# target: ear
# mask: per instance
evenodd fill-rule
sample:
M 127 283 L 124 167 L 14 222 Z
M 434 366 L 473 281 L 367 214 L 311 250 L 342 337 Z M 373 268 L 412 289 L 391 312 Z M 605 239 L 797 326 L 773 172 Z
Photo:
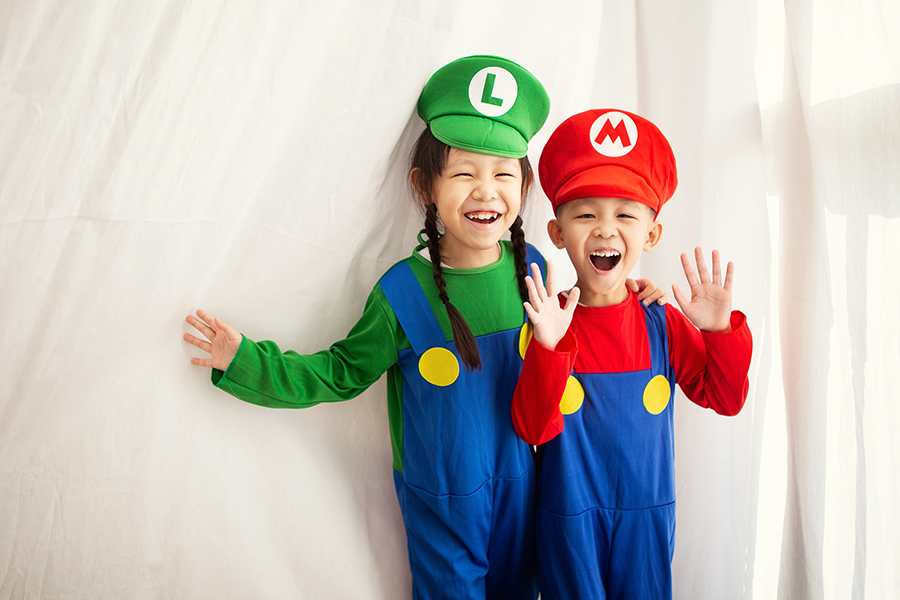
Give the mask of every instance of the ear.
M 420 201 L 426 206 L 431 203 L 425 197 L 419 184 L 422 176 L 421 170 L 417 167 L 409 171 L 409 180 Z
M 643 246 L 643 251 L 650 251 L 659 243 L 662 233 L 662 224 L 654 220 L 647 234 L 647 238 Z
M 547 227 L 549 236 L 552 242 L 557 248 L 561 249 L 565 248 L 565 242 L 564 242 L 562 229 L 557 219 L 549 220 Z

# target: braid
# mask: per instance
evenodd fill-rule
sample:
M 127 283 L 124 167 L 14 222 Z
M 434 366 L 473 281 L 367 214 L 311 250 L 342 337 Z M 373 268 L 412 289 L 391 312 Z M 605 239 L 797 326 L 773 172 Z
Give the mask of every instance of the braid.
M 429 254 L 433 267 L 433 277 L 438 289 L 440 299 L 445 305 L 449 302 L 449 298 L 446 292 L 446 284 L 443 276 L 439 246 L 438 241 L 440 237 L 437 226 L 437 215 L 436 206 L 432 203 L 427 206 L 424 227 L 428 240 L 428 248 Z
M 470 371 L 481 370 L 480 354 L 471 330 L 459 311 L 449 300 L 441 264 L 437 223 L 437 211 L 435 203 L 427 205 L 424 227 L 428 240 L 429 255 L 433 266 L 433 277 L 439 293 L 439 297 L 446 308 L 451 325 L 453 337 L 463 363 Z
M 518 288 L 523 302 L 528 300 L 528 293 L 525 278 L 529 273 L 529 266 L 527 262 L 527 250 L 524 232 L 522 228 L 523 222 L 521 216 L 517 216 L 510 230 Z
M 510 228 L 510 233 L 513 250 L 517 284 L 523 302 L 528 300 L 528 294 L 525 277 L 529 275 L 529 267 L 527 257 L 527 249 L 523 227 L 523 221 L 520 214 Z M 534 181 L 534 172 L 527 154 L 519 160 L 522 176 L 522 185 L 521 189 L 523 209 L 530 189 Z

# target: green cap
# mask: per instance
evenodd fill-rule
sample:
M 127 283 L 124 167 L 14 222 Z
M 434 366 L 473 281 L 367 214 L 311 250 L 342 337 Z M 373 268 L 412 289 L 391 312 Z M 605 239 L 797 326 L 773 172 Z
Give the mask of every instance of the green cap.
M 429 125 L 433 135 L 439 140 L 451 146 L 462 150 L 511 158 L 521 158 L 526 154 L 529 141 L 545 122 L 549 112 L 549 97 L 544 87 L 529 71 L 512 61 L 496 56 L 479 55 L 462 58 L 449 63 L 434 73 L 425 85 L 418 101 L 418 115 Z

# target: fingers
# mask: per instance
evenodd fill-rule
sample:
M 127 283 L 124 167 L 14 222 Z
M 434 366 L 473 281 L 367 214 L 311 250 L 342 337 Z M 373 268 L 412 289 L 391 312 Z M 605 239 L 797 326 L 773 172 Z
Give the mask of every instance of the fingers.
M 696 247 L 694 252 L 697 269 L 701 283 L 709 283 L 711 280 L 709 272 L 703 254 L 702 247 Z
M 548 296 L 547 289 L 544 285 L 543 278 L 539 266 L 535 263 L 531 263 L 532 277 L 535 288 L 536 289 L 538 298 L 543 302 Z M 548 287 L 550 285 L 552 273 L 549 269 L 549 262 L 548 264 Z
M 530 303 L 535 304 L 539 304 L 540 300 L 533 278 L 530 276 L 526 276 L 525 281 Z
M 632 291 L 636 293 L 638 298 L 644 305 L 648 306 L 655 301 L 664 295 L 664 292 L 654 284 L 652 280 L 644 278 L 634 281 L 630 280 L 626 280 L 626 284 Z
M 712 254 L 712 280 L 715 285 L 720 286 L 722 285 L 722 277 L 720 261 L 720 256 L 718 250 L 713 249 Z
M 201 309 L 197 309 L 197 318 L 192 315 L 188 315 L 186 321 L 210 341 L 196 337 L 188 332 L 183 335 L 184 340 L 210 355 L 210 358 L 192 358 L 191 363 L 198 366 L 207 367 L 213 367 L 212 354 L 212 341 L 216 339 L 217 334 L 222 332 L 229 326 L 218 318 L 214 318 L 210 315 Z
M 692 288 L 697 285 L 711 283 L 717 286 L 721 286 L 730 291 L 733 283 L 733 263 L 729 262 L 726 267 L 724 282 L 723 280 L 720 254 L 718 250 L 712 250 L 712 266 L 711 273 L 705 261 L 701 247 L 696 247 L 694 252 L 696 265 L 696 271 L 686 253 L 681 255 L 681 260 L 685 275 L 689 284 Z
M 192 364 L 203 367 L 212 367 L 212 360 L 208 359 L 192 358 L 191 361 Z
M 188 315 L 186 320 L 207 338 L 212 342 L 218 333 L 227 332 L 233 328 L 226 322 L 205 312 L 201 308 L 197 310 L 198 319 L 192 315 Z
M 548 297 L 553 297 L 557 294 L 555 267 L 553 261 L 547 259 L 547 272 L 546 293 Z M 538 265 L 533 263 L 531 268 L 539 274 Z
M 228 329 L 229 330 L 233 329 L 229 324 L 218 318 L 214 318 L 214 325 L 217 333 L 229 333 Z
M 547 288 L 543 284 L 542 275 L 537 263 L 531 263 L 532 275 L 526 276 L 525 282 L 529 298 L 523 305 L 530 321 L 536 326 L 543 322 L 552 322 L 557 311 L 561 309 L 556 289 L 555 268 L 552 261 L 547 261 Z M 565 309 L 569 314 L 569 320 L 580 295 L 580 290 L 573 288 L 574 292 L 570 293 Z
M 576 286 L 570 290 L 564 310 L 571 320 L 571 316 L 574 312 L 580 297 L 580 289 Z
M 655 302 L 657 302 L 662 305 L 666 303 L 664 290 L 655 287 L 651 288 L 646 288 L 638 297 L 641 302 L 646 306 L 649 306 Z
M 197 315 L 203 323 L 209 327 L 212 327 L 214 319 L 210 314 L 199 308 L 196 312 Z
M 539 319 L 539 314 L 535 311 L 530 302 L 524 302 L 523 305 L 526 312 L 531 323 L 536 323 Z
M 689 286 L 693 288 L 694 286 L 699 285 L 700 281 L 687 254 L 682 253 L 680 257 L 684 273 Z
M 212 340 L 215 336 L 215 332 L 204 320 L 198 319 L 192 315 L 188 315 L 187 322 L 196 329 L 208 339 Z M 198 309 L 198 315 L 202 314 L 208 317 L 209 315 Z M 205 318 L 201 316 L 201 319 Z
M 211 354 L 211 346 L 210 342 L 197 338 L 191 334 L 185 333 L 183 337 L 185 341 L 197 347 L 206 352 Z
M 685 312 L 686 307 L 690 305 L 690 301 L 681 290 L 678 285 L 673 284 L 672 289 L 674 298 L 678 304 L 681 308 L 682 312 Z
M 729 292 L 733 291 L 732 290 L 733 281 L 734 267 L 733 262 L 729 261 L 726 268 L 726 273 L 724 285 L 724 289 Z

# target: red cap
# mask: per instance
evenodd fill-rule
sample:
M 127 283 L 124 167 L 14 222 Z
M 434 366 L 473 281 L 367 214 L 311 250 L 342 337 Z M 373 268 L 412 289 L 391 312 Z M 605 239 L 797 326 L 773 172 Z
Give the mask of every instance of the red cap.
M 561 204 L 578 198 L 599 197 L 623 198 L 640 202 L 658 212 L 674 193 L 677 186 L 677 173 L 674 154 L 666 138 L 653 123 L 636 114 L 614 109 L 594 109 L 577 114 L 564 121 L 551 135 L 542 152 L 539 163 L 539 177 L 543 189 L 556 211 Z

